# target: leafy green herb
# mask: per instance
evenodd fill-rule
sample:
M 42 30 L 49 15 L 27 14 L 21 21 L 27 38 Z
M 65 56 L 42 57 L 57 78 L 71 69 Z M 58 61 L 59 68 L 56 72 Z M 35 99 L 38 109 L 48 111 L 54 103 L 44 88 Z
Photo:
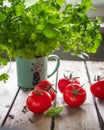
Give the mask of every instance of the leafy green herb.
M 3 5 L 3 0 L 0 0 L 0 5 Z
M 51 108 L 51 109 L 47 111 L 46 115 L 49 116 L 55 116 L 61 114 L 59 113 L 63 111 L 63 107 L 53 107 L 55 108 Z
M 6 50 L 7 55 L 11 58 L 23 57 L 24 58 L 35 58 L 41 56 L 46 56 L 58 49 L 62 45 L 64 49 L 64 52 L 71 52 L 71 54 L 76 55 L 82 57 L 87 56 L 86 53 L 96 53 L 97 49 L 100 45 L 102 38 L 101 34 L 99 33 L 100 31 L 100 26 L 101 20 L 97 17 L 93 22 L 87 14 L 87 11 L 93 8 L 91 0 L 82 0 L 82 2 L 73 6 L 72 4 L 66 4 L 65 5 L 64 0 L 40 0 L 36 1 L 33 5 L 29 6 L 27 6 L 25 0 L 8 0 L 10 6 L 3 5 L 3 1 L 1 0 L 0 1 L 0 58 L 0 63 L 5 64 L 5 62 L 3 58 L 2 59 L 2 55 Z
M 0 65 L 7 65 L 8 61 L 8 60 L 2 57 L 0 57 Z
M 8 74 L 4 73 L 0 75 L 0 81 L 3 81 L 5 84 L 6 82 L 7 81 L 9 77 Z

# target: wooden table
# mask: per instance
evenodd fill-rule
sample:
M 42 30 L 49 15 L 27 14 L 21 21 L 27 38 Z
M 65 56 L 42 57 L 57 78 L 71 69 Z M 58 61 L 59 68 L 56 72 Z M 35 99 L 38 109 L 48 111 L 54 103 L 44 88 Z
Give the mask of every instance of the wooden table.
M 31 130 L 83 130 L 104 130 L 104 99 L 98 100 L 100 99 L 95 98 L 92 96 L 89 88 L 89 84 L 93 82 L 94 76 L 96 74 L 100 74 L 104 76 L 104 62 L 94 62 L 89 61 L 85 62 L 81 61 L 67 61 L 61 60 L 61 63 L 58 72 L 55 74 L 49 79 L 48 80 L 52 82 L 55 86 L 58 92 L 57 95 L 56 101 L 53 103 L 53 107 L 59 106 L 63 106 L 63 110 L 58 116 L 54 117 L 49 117 L 44 114 L 36 115 L 29 111 L 25 109 L 26 103 L 25 105 L 26 98 L 30 90 L 23 90 L 18 87 L 17 82 L 16 71 L 16 67 L 15 62 L 12 62 L 11 68 L 9 72 L 10 76 L 10 77 L 6 84 L 0 82 L 0 123 L 1 127 L 14 128 L 19 128 Z M 58 91 L 57 84 L 58 80 L 63 77 L 63 74 L 69 75 L 70 71 L 71 73 L 73 70 L 73 74 L 80 77 L 80 81 L 82 85 L 86 82 L 87 82 L 84 87 L 86 89 L 87 93 L 87 98 L 84 104 L 79 107 L 75 108 L 67 106 L 63 100 L 62 94 Z M 49 64 L 49 71 L 51 71 L 51 68 L 54 67 L 54 61 L 50 61 Z

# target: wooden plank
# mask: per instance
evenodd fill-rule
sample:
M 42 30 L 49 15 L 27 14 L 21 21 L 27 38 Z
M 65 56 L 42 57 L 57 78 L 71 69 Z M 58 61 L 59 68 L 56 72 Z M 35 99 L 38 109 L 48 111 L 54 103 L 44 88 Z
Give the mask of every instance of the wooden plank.
M 31 90 L 24 91 L 21 89 L 16 99 L 12 109 L 9 114 L 10 115 L 12 115 L 13 119 L 11 119 L 11 116 L 8 116 L 4 126 L 10 128 L 22 128 L 22 129 L 26 128 L 32 130 L 49 130 L 51 126 L 51 117 L 49 117 L 45 116 L 45 112 L 44 114 L 36 115 L 33 113 L 27 110 L 24 113 L 23 109 L 24 111 L 24 106 L 26 106 L 26 98 L 28 94 L 30 91 Z M 54 84 L 55 84 L 56 80 L 56 74 L 54 74 L 51 78 L 47 79 Z M 52 70 L 54 66 L 54 62 L 49 62 L 49 66 L 48 64 L 49 67 L 48 72 L 50 73 Z
M 98 118 L 96 112 L 95 106 L 94 105 L 92 96 L 89 89 L 89 85 L 88 83 L 83 87 L 86 89 L 87 93 L 87 98 L 84 104 L 79 107 L 75 108 L 67 106 L 63 100 L 63 97 L 61 93 L 59 91 L 58 94 L 56 106 L 61 106 L 65 109 L 60 113 L 60 115 L 55 118 L 55 130 L 69 130 L 67 129 L 74 130 L 99 130 L 100 128 Z M 87 75 L 86 73 L 85 66 L 83 62 L 73 61 L 61 61 L 61 63 L 59 71 L 59 79 L 62 78 L 64 73 L 68 74 L 70 71 L 74 71 L 75 75 L 79 76 L 81 84 L 86 83 L 84 82 L 88 81 Z
M 91 82 L 92 84 L 94 81 L 94 76 L 96 75 L 100 75 L 104 76 L 104 61 L 102 62 L 94 62 L 88 61 L 87 64 L 88 68 L 88 72 L 91 72 L 89 74 Z M 95 98 L 95 100 L 99 109 L 99 111 L 102 117 L 104 123 L 104 99 L 101 99 Z
M 17 87 L 16 72 L 16 67 L 15 62 L 12 62 L 11 68 L 10 69 L 8 73 L 9 73 L 9 77 L 10 76 L 8 81 L 7 82 L 7 83 L 0 82 L 0 125 L 2 124 L 5 117 L 8 112 L 9 109 L 12 103 L 17 92 L 19 88 Z M 7 66 L 0 70 L 0 72 L 3 71 L 3 72 L 7 72 L 7 71 L 9 67 L 9 63 Z

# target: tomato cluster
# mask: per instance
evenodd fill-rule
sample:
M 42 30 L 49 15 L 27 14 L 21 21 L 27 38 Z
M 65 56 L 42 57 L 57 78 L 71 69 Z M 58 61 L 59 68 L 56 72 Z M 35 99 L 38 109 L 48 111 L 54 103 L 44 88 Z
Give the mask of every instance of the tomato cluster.
M 66 77 L 64 74 L 64 78 L 61 78 L 58 82 L 58 87 L 60 92 L 63 93 L 64 90 L 67 85 L 75 83 L 73 84 L 79 84 L 81 83 L 77 80 L 78 79 L 74 77 L 74 79 L 71 74 L 69 77 Z
M 45 80 L 42 81 L 35 87 L 33 91 L 31 91 L 27 97 L 26 102 L 26 104 L 28 108 L 31 112 L 39 114 L 40 113 L 42 113 L 48 109 L 51 105 L 52 102 L 52 100 L 53 102 L 56 97 L 56 92 L 53 87 L 53 86 L 49 81 Z
M 58 81 L 58 85 L 59 91 L 63 94 L 63 98 L 66 104 L 70 105 L 68 106 L 76 107 L 81 105 L 82 104 L 83 104 L 86 99 L 86 92 L 84 88 L 80 85 L 80 81 L 79 81 L 75 78 L 67 79 L 69 78 L 63 78 Z
M 74 107 L 79 106 L 85 102 L 86 98 L 86 90 L 80 85 L 80 81 L 77 80 L 79 79 L 73 78 L 68 78 L 64 77 L 64 78 L 59 79 L 58 83 L 58 87 L 59 91 L 63 94 L 63 98 L 66 104 L 70 105 L 68 106 L 72 106 Z M 92 95 L 100 99 L 104 99 L 104 79 L 99 77 L 99 75 L 95 82 L 91 83 L 90 86 L 90 91 Z
M 51 83 L 47 80 L 43 80 L 35 87 L 33 91 L 31 91 L 27 97 L 26 102 L 26 106 L 27 104 L 28 109 L 34 113 L 38 113 L 36 114 L 42 113 L 48 109 L 49 108 L 50 108 L 52 101 L 54 101 L 56 97 L 57 94 L 55 90 L 54 89 L 53 84 Z M 58 88 L 61 93 L 62 93 L 63 97 L 64 100 L 66 104 L 70 106 L 75 107 L 82 105 L 85 102 L 87 94 L 85 89 L 81 85 L 79 80 L 75 78 L 68 78 L 64 77 L 64 78 L 59 79 L 58 84 Z M 97 97 L 98 98 L 104 98 L 104 80 L 98 78 L 98 80 L 91 84 L 90 85 L 90 90 L 93 96 Z

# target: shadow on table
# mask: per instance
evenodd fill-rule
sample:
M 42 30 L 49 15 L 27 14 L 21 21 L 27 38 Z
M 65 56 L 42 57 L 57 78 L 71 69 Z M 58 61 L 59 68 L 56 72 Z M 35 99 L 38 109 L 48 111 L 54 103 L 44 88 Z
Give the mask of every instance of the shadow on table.
M 29 129 L 25 129 L 17 128 L 10 128 L 4 127 L 0 127 L 0 130 L 27 130 Z M 29 130 L 32 130 L 30 128 Z

